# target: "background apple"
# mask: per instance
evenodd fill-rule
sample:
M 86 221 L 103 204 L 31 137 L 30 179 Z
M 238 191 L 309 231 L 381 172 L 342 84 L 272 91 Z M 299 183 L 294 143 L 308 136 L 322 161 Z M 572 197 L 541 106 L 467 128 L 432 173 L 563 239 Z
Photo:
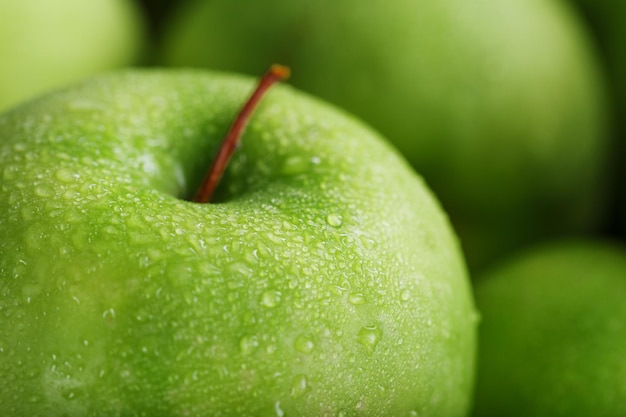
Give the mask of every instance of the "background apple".
M 593 229 L 601 215 L 604 198 L 603 170 L 606 156 L 606 113 L 604 85 L 586 31 L 567 4 L 545 0 L 516 1 L 484 0 L 469 2 L 462 0 L 398 0 L 392 6 L 383 0 L 292 2 L 282 0 L 250 1 L 213 0 L 189 2 L 172 22 L 163 40 L 162 64 L 191 65 L 256 73 L 268 62 L 283 62 L 294 68 L 293 84 L 338 104 L 362 117 L 389 138 L 419 171 L 441 199 L 456 226 L 471 264 L 476 267 L 523 243 L 553 235 Z
M 142 49 L 143 37 L 143 18 L 135 3 L 129 0 L 64 0 L 60 1 L 38 0 L 2 0 L 0 4 L 0 96 L 0 111 L 43 92 L 99 72 L 137 62 Z
M 577 5 L 593 30 L 597 46 L 605 62 L 610 82 L 610 97 L 614 105 L 614 130 L 615 142 L 613 146 L 618 150 L 614 153 L 615 179 L 613 195 L 618 199 L 617 217 L 621 220 L 622 232 L 626 231 L 626 185 L 626 125 L 626 45 L 624 41 L 626 37 L 626 2 L 613 0 L 575 0 L 571 2 Z
M 6 415 L 86 416 L 143 415 L 409 416 L 465 416 L 468 410 L 473 379 L 476 316 L 464 262 L 452 229 L 435 198 L 400 156 L 371 130 L 342 112 L 284 86 L 272 90 L 258 109 L 222 181 L 215 204 L 198 204 L 187 201 L 211 160 L 222 137 L 252 87 L 250 79 L 214 73 L 136 70 L 101 77 L 18 107 L 0 117 L 0 228 L 7 238 L 0 240 L 0 402 Z
M 596 241 L 563 242 L 534 248 L 516 257 L 478 279 L 475 287 L 477 304 L 482 316 L 479 334 L 479 360 L 475 416 L 527 416 L 626 416 L 626 311 L 626 248 L 621 244 Z

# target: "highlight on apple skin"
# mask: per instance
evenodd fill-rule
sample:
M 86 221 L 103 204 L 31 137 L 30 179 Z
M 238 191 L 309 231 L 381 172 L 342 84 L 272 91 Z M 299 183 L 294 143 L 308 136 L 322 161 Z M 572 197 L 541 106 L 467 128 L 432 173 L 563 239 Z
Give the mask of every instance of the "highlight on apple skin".
M 438 201 L 400 155 L 370 128 L 342 111 L 284 85 L 275 86 L 260 103 L 209 205 L 189 201 L 228 127 L 253 88 L 252 78 L 203 71 L 127 70 L 92 79 L 25 104 L 0 115 L 0 228 L 7 237 L 0 240 L 0 402 L 6 415 L 87 416 L 229 416 L 258 415 L 463 417 L 469 412 L 474 374 L 476 316 L 469 280 L 458 241 Z

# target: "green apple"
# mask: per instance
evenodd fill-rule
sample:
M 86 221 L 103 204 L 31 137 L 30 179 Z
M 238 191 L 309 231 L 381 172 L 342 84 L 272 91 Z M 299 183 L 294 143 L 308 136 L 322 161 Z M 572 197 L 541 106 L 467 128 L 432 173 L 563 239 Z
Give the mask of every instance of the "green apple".
M 0 228 L 6 237 L 0 240 L 0 404 L 7 415 L 84 416 L 466 416 L 473 383 L 476 317 L 467 273 L 457 239 L 435 197 L 401 157 L 371 129 L 338 109 L 282 85 L 271 91 L 257 109 L 217 189 L 213 204 L 189 202 L 227 129 L 251 89 L 253 81 L 245 77 L 199 71 L 129 70 L 100 77 L 13 109 L 0 117 Z
M 394 143 L 432 186 L 456 225 L 471 265 L 478 266 L 513 247 L 553 234 L 592 229 L 600 216 L 603 184 L 600 180 L 605 160 L 605 127 L 604 85 L 585 31 L 570 9 L 558 2 L 541 0 L 437 0 L 400 0 L 393 3 L 381 0 L 355 1 L 209 0 L 192 2 L 180 11 L 163 37 L 162 64 L 202 66 L 257 74 L 265 62 L 284 62 L 294 69 L 294 85 L 338 104 L 361 117 Z
M 623 41 L 626 36 L 626 28 L 623 23 L 626 18 L 626 3 L 619 0 L 569 0 L 579 8 L 593 30 L 597 45 L 606 59 L 611 80 L 612 93 L 618 101 L 620 115 L 626 110 L 626 61 L 626 50 Z
M 626 415 L 626 286 L 626 247 L 615 243 L 594 241 L 557 242 L 531 249 L 479 278 L 475 287 L 477 304 L 482 317 L 479 333 L 479 359 L 475 416 L 543 417 L 612 416 Z
M 611 98 L 614 103 L 614 117 L 615 133 L 614 145 L 617 155 L 614 159 L 616 181 L 614 185 L 614 191 L 621 208 L 618 212 L 622 217 L 621 226 L 626 232 L 626 189 L 623 185 L 626 181 L 626 115 L 626 47 L 624 41 L 626 37 L 626 2 L 619 0 L 570 0 L 579 7 L 593 29 L 598 47 L 601 51 L 606 64 L 609 77 Z
M 8 108 L 45 91 L 102 71 L 131 64 L 137 61 L 142 46 L 143 28 L 142 18 L 136 4 L 130 0 L 64 0 L 60 1 L 40 0 L 1 0 L 0 5 L 0 98 L 0 111 Z

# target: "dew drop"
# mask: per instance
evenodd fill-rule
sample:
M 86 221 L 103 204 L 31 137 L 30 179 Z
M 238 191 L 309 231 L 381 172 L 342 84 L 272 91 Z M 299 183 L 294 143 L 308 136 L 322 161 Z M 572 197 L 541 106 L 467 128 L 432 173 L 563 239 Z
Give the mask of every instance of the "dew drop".
M 15 179 L 19 174 L 20 170 L 15 166 L 6 166 L 3 172 L 3 178 L 7 181 Z
M 107 309 L 109 310 L 104 310 L 104 312 L 102 314 L 102 318 L 108 321 L 110 321 L 114 319 L 115 317 L 115 310 L 112 308 Z
M 303 173 L 307 171 L 309 165 L 309 161 L 303 157 L 297 156 L 291 156 L 285 160 L 282 167 L 282 171 L 283 175 L 289 175 L 287 176 L 297 175 Z
M 55 176 L 58 180 L 65 183 L 69 183 L 79 178 L 79 175 L 74 172 L 71 171 L 66 169 L 60 169 L 56 172 Z
M 19 142 L 21 143 L 16 143 L 13 145 L 13 149 L 17 152 L 23 152 L 27 150 L 27 145 L 24 143 L 23 143 Z
M 353 305 L 361 305 L 366 303 L 366 300 L 363 294 L 359 293 L 350 293 L 348 296 L 348 302 Z
M 271 256 L 271 251 L 269 247 L 261 242 L 260 241 L 257 245 L 257 250 L 255 251 L 257 256 L 264 258 Z
M 275 412 L 277 417 L 284 417 L 284 412 L 280 406 L 280 402 L 278 400 L 275 404 Z
M 373 354 L 378 344 L 382 338 L 383 334 L 382 330 L 377 326 L 364 326 L 359 332 L 357 336 L 357 342 L 363 346 L 364 346 L 369 356 Z
M 342 225 L 343 221 L 342 216 L 336 213 L 332 213 L 327 216 L 326 220 L 327 224 L 333 227 L 338 227 Z
M 261 299 L 261 305 L 268 308 L 273 308 L 279 305 L 281 300 L 281 296 L 282 296 L 281 292 L 274 290 L 268 290 L 263 293 Z
M 402 290 L 401 296 L 401 300 L 404 301 L 408 301 L 411 297 L 411 293 L 408 289 L 403 291 Z
M 253 270 L 251 269 L 246 265 L 242 263 L 234 263 L 229 268 L 231 272 L 249 277 L 253 274 Z
M 62 197 L 67 200 L 73 201 L 77 200 L 80 194 L 72 190 L 67 190 L 63 193 Z
M 29 397 L 28 401 L 33 404 L 40 403 L 42 402 L 43 398 L 41 395 L 34 395 L 30 397 Z
M 362 245 L 365 249 L 371 250 L 375 248 L 376 246 L 376 242 L 375 240 L 365 236 L 361 236 L 360 240 Z
M 243 337 L 240 341 L 240 349 L 243 355 L 246 356 L 252 354 L 258 347 L 259 346 L 258 337 L 254 335 L 255 336 L 247 336 Z
M 310 390 L 307 379 L 304 375 L 297 375 L 294 379 L 292 383 L 291 394 L 292 397 L 296 398 L 300 397 Z
M 284 239 L 270 232 L 266 235 L 268 239 L 272 242 L 276 244 L 282 244 L 284 243 Z
M 69 389 L 62 393 L 62 396 L 67 400 L 71 401 L 76 399 L 80 396 L 80 392 L 75 390 Z
M 294 346 L 295 348 L 298 352 L 306 354 L 310 354 L 313 350 L 315 346 L 312 340 L 308 337 L 304 335 L 300 335 L 295 339 Z
M 42 186 L 38 186 L 34 188 L 34 193 L 36 196 L 44 198 L 52 196 L 52 191 L 48 188 Z

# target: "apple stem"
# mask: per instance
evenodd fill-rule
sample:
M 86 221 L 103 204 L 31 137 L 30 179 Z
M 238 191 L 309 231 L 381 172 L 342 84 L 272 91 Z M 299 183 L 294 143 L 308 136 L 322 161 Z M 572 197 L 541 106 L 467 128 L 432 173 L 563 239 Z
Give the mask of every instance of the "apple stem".
M 278 64 L 273 64 L 260 80 L 257 86 L 234 120 L 230 128 L 221 144 L 217 154 L 209 170 L 198 189 L 193 201 L 199 203 L 209 203 L 216 188 L 231 158 L 239 143 L 244 130 L 254 111 L 266 91 L 274 84 L 279 81 L 287 79 L 290 74 L 289 68 Z

